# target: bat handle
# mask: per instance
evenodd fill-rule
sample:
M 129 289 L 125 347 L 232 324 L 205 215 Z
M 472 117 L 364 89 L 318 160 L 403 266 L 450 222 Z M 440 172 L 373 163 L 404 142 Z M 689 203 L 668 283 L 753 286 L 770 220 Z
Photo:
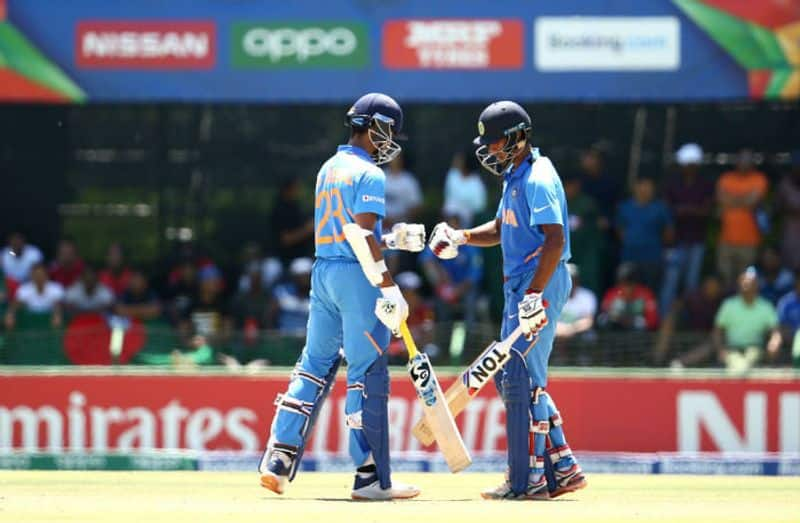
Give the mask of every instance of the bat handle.
M 400 323 L 400 331 L 408 352 L 409 359 L 413 359 L 417 354 L 418 350 L 405 320 Z

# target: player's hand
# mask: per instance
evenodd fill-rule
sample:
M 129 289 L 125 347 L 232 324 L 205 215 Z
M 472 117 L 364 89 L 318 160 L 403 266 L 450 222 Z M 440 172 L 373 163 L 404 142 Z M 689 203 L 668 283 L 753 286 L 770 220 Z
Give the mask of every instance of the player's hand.
M 455 258 L 458 254 L 458 247 L 466 243 L 467 239 L 463 231 L 454 229 L 445 222 L 440 222 L 433 229 L 429 242 L 430 250 L 437 256 L 442 259 L 450 259 Z
M 417 224 L 397 223 L 392 228 L 392 232 L 384 236 L 385 243 L 388 248 L 413 252 L 419 252 L 423 250 L 425 246 L 425 228 L 424 224 Z
M 400 290 L 395 284 L 389 287 L 384 287 L 380 289 L 383 296 L 377 299 L 375 309 L 375 313 L 379 320 L 389 328 L 395 336 L 400 336 L 400 326 L 402 322 L 406 320 L 409 314 L 409 308 L 407 303 Z
M 524 297 L 518 304 L 519 323 L 522 328 L 523 333 L 528 341 L 531 341 L 548 322 L 545 309 L 548 306 L 547 301 L 542 298 L 542 293 L 534 292 L 529 290 Z

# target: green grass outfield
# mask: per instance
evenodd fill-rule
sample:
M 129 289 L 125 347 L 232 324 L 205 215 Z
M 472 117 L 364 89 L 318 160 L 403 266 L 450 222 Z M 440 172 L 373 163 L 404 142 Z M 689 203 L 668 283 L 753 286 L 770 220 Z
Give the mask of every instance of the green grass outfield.
M 257 475 L 252 473 L 196 472 L 168 472 L 0 471 L 0 522 L 69 521 L 79 522 L 146 523 L 158 521 L 293 523 L 298 522 L 331 523 L 402 522 L 406 523 L 453 522 L 509 523 L 518 521 L 571 522 L 675 521 L 730 522 L 800 521 L 800 477 L 772 477 L 631 475 L 591 475 L 587 489 L 549 501 L 530 502 L 484 501 L 478 495 L 479 491 L 498 482 L 500 474 L 395 474 L 397 480 L 414 482 L 423 489 L 422 495 L 414 500 L 391 502 L 353 502 L 349 500 L 350 474 L 301 473 L 284 496 L 277 496 L 259 487 Z

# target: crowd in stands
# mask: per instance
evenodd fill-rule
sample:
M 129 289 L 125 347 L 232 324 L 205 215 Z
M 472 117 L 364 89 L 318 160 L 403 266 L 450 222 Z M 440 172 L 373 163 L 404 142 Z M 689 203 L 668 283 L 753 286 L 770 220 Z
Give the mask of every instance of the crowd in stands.
M 678 148 L 671 174 L 661 178 L 642 173 L 627 185 L 606 170 L 602 148 L 594 147 L 582 152 L 577 169 L 563 168 L 561 173 L 568 202 L 573 257 L 569 266 L 574 288 L 557 327 L 556 361 L 571 364 L 597 364 L 596 351 L 613 359 L 613 347 L 604 347 L 620 333 L 649 333 L 650 347 L 636 364 L 680 367 L 708 365 L 743 371 L 757 365 L 785 366 L 800 361 L 800 155 L 795 152 L 787 172 L 762 173 L 754 152 L 741 149 L 727 170 L 717 174 L 699 144 L 689 143 Z M 123 244 L 110 244 L 104 264 L 94 266 L 81 258 L 79 240 L 62 239 L 51 262 L 19 232 L 11 235 L 2 253 L 3 328 L 7 334 L 18 328 L 20 314 L 46 315 L 51 326 L 60 329 L 77 315 L 98 314 L 169 326 L 182 349 L 170 357 L 220 361 L 231 365 L 266 362 L 246 355 L 244 347 L 257 345 L 266 330 L 302 340 L 308 315 L 314 229 L 312 216 L 301 199 L 301 183 L 296 178 L 281 185 L 269 219 L 270 241 L 245 245 L 239 270 L 225 272 L 190 244 L 184 244 L 162 277 L 127 264 Z M 489 281 L 484 249 L 462 248 L 454 260 L 439 260 L 427 249 L 421 253 L 387 253 L 387 262 L 412 307 L 409 323 L 420 345 L 436 352 L 435 326 L 459 323 L 469 334 L 476 323 L 492 321 L 487 289 L 498 282 Z M 455 227 L 468 227 L 494 216 L 487 188 L 493 180 L 481 173 L 471 153 L 456 153 L 445 177 L 441 217 Z M 422 220 L 424 197 L 416 176 L 406 167 L 401 154 L 387 168 L 385 226 Z M 240 347 L 212 357 L 207 347 Z M 396 339 L 389 350 L 402 362 L 402 346 Z M 683 333 L 694 333 L 691 344 L 673 343 Z

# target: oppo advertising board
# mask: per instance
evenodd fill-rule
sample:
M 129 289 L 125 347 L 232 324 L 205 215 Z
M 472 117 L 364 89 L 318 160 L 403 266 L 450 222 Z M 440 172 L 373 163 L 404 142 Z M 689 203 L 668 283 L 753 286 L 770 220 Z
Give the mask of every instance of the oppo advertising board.
M 0 101 L 80 102 L 93 101 L 171 101 L 349 102 L 367 90 L 388 91 L 403 101 L 464 101 L 509 98 L 521 100 L 709 100 L 753 98 L 797 98 L 800 93 L 800 0 L 764 0 L 756 3 L 733 0 L 566 0 L 558 2 L 471 2 L 410 0 L 402 3 L 365 4 L 356 0 L 269 3 L 177 0 L 157 4 L 132 0 L 57 2 L 49 0 L 0 0 Z
M 274 412 L 273 399 L 286 388 L 287 378 L 274 376 L 160 375 L 8 375 L 0 376 L 0 454 L 13 449 L 56 453 L 180 449 L 257 452 L 263 449 Z M 800 384 L 797 380 L 555 377 L 549 388 L 561 409 L 571 446 L 579 452 L 755 452 L 800 453 Z M 479 455 L 505 450 L 504 407 L 493 390 L 485 390 L 456 420 L 469 450 Z M 409 431 L 420 415 L 420 407 L 407 376 L 393 376 L 390 404 L 390 444 L 393 452 L 424 451 Z M 344 421 L 345 382 L 340 378 L 319 418 L 309 452 L 339 454 L 347 452 L 347 432 Z

